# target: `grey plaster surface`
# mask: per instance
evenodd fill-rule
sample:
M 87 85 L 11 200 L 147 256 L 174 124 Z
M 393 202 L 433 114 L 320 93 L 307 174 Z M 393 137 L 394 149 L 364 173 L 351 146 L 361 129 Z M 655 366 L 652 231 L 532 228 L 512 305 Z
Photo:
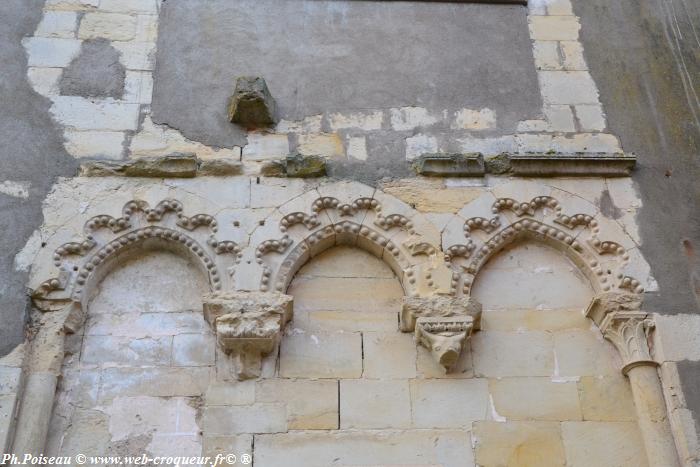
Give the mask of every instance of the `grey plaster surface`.
M 637 152 L 639 166 L 632 176 L 640 189 L 643 205 L 638 217 L 642 242 L 641 248 L 660 287 L 660 293 L 646 294 L 645 307 L 652 311 L 667 314 L 700 313 L 700 2 L 686 0 L 574 0 L 575 11 L 582 17 L 582 35 L 586 57 L 601 94 L 612 132 L 620 137 L 625 150 Z M 683 361 L 679 366 L 683 390 L 700 431 L 700 363 Z M 613 207 L 609 205 L 605 208 L 614 213 Z
M 226 120 L 226 106 L 237 76 L 252 75 L 264 77 L 278 105 L 280 118 L 295 120 L 325 112 L 349 112 L 364 109 L 382 109 L 415 105 L 439 112 L 448 109 L 489 107 L 498 113 L 500 133 L 513 131 L 517 121 L 537 117 L 541 108 L 540 96 L 528 32 L 525 7 L 516 5 L 498 5 L 422 2 L 389 2 L 330 0 L 212 0 L 205 2 L 189 0 L 170 0 L 163 4 L 159 27 L 153 107 L 154 121 L 175 127 L 189 138 L 211 145 L 228 147 L 245 143 L 244 133 Z
M 26 273 L 14 270 L 14 255 L 23 248 L 30 235 L 42 222 L 41 203 L 58 175 L 74 175 L 76 163 L 63 149 L 61 133 L 52 121 L 49 113 L 50 101 L 34 92 L 27 80 L 26 73 L 27 62 L 21 39 L 26 35 L 32 35 L 40 19 L 43 0 L 3 0 L 0 4 L 0 61 L 3 69 L 0 73 L 0 135 L 2 139 L 0 146 L 0 181 L 30 182 L 29 198 L 19 198 L 0 193 L 0 309 L 0 355 L 4 355 L 24 339 L 24 325 L 28 311 L 29 301 L 25 291 Z
M 79 53 L 64 71 L 59 82 L 60 94 L 66 95 L 120 99 L 123 95 L 126 72 L 125 68 L 119 61 L 120 53 L 105 39 L 94 39 L 83 42 Z

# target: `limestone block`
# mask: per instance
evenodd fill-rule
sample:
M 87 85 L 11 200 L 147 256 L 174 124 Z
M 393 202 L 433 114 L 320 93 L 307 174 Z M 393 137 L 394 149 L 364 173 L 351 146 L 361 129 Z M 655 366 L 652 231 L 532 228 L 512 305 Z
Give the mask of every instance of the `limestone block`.
M 598 91 L 594 82 L 589 73 L 584 71 L 539 71 L 538 73 L 543 99 L 546 104 L 599 104 L 598 95 Z
M 249 405 L 254 403 L 256 395 L 255 393 L 256 385 L 255 381 L 249 380 L 250 381 L 227 382 L 213 382 L 207 387 L 204 399 L 205 406 L 211 406 L 222 405 L 226 406 L 233 405 Z
M 86 11 L 95 9 L 99 4 L 99 0 L 47 0 L 45 4 L 45 9 L 50 10 L 59 10 L 82 11 Z
M 564 69 L 570 71 L 583 71 L 588 70 L 587 64 L 586 64 L 583 52 L 583 45 L 578 41 L 560 41 L 560 47 Z
M 376 429 L 407 428 L 411 427 L 411 399 L 409 393 L 409 383 L 405 380 L 341 380 L 340 385 L 340 429 Z
M 275 118 L 276 106 L 275 101 L 270 93 L 265 80 L 261 77 L 247 76 L 237 78 L 235 89 L 233 94 L 230 99 L 228 107 L 228 117 L 231 122 L 241 125 L 247 128 L 266 127 L 274 124 L 276 120 Z
M 490 377 L 519 376 L 551 376 L 554 372 L 553 340 L 549 332 L 533 331 L 515 333 L 511 332 L 491 331 L 481 331 L 472 335 L 471 342 L 475 375 Z
M 592 322 L 584 316 L 580 309 L 560 310 L 511 310 L 507 309 L 499 310 L 487 310 L 483 310 L 481 324 L 482 330 L 487 331 L 554 331 L 570 329 L 576 329 L 589 330 Z
M 34 34 L 35 36 L 42 37 L 53 37 L 74 38 L 74 36 L 77 24 L 77 15 L 75 12 L 65 11 L 46 11 Z
M 530 37 L 534 40 L 539 40 L 556 41 L 567 40 L 574 41 L 578 39 L 580 27 L 578 19 L 573 16 L 531 16 L 529 19 Z
M 654 334 L 655 350 L 655 356 L 657 360 L 666 361 L 700 360 L 700 316 L 688 314 L 684 315 L 661 315 L 657 314 L 653 317 L 656 324 L 656 329 Z
M 620 143 L 616 136 L 610 134 L 600 133 L 582 133 L 569 136 L 565 135 L 557 135 L 552 138 L 552 149 L 560 153 L 589 153 L 618 154 L 622 152 Z
M 578 383 L 578 387 L 583 417 L 585 421 L 636 421 L 636 415 L 629 380 L 620 374 L 604 376 L 583 376 Z
M 385 430 L 381 431 L 300 432 L 256 436 L 255 445 L 255 467 L 327 467 L 331 465 L 354 466 L 375 466 L 388 465 L 416 466 L 469 467 L 473 466 L 473 459 L 469 433 L 464 431 L 436 431 L 430 430 L 410 431 L 396 431 Z
M 616 364 L 619 360 L 616 349 L 598 333 L 593 330 L 587 331 L 577 330 L 555 332 L 554 337 L 554 350 L 556 357 L 558 376 L 591 376 L 617 374 L 621 368 Z
M 208 367 L 190 368 L 149 368 L 147 372 L 140 368 L 115 368 L 105 368 L 102 373 L 101 388 L 99 399 L 102 404 L 118 396 L 139 396 L 137 395 L 160 397 L 193 396 L 199 396 L 203 395 L 209 383 L 212 372 Z
M 346 114 L 336 113 L 332 113 L 328 116 L 331 130 L 334 131 L 345 129 L 358 129 L 366 131 L 377 130 L 381 130 L 383 118 L 383 113 L 381 110 L 358 113 Z
M 401 131 L 412 130 L 419 127 L 428 127 L 438 122 L 438 118 L 431 115 L 427 109 L 420 107 L 403 107 L 401 108 L 394 108 L 390 109 L 390 120 L 392 128 L 397 131 Z
M 482 467 L 521 466 L 554 467 L 565 467 L 566 463 L 564 447 L 561 440 L 560 424 L 555 422 L 496 422 L 484 421 L 474 423 L 474 430 L 472 434 L 475 446 L 475 462 Z
M 551 131 L 562 132 L 572 132 L 576 131 L 576 126 L 575 126 L 573 113 L 569 105 L 544 105 L 544 113 L 546 118 L 549 123 L 549 127 Z
M 295 309 L 310 311 L 356 311 L 360 312 L 371 310 L 380 313 L 395 313 L 399 310 L 402 293 L 401 285 L 396 279 L 359 277 L 353 278 L 317 277 L 310 279 L 302 277 L 293 282 L 288 290 L 288 294 L 295 296 Z
M 118 365 L 151 366 L 165 366 L 170 364 L 170 357 L 172 341 L 172 337 L 159 337 L 134 339 L 126 337 L 96 336 L 86 336 L 84 340 L 84 347 L 83 354 L 81 359 L 82 363 L 105 365 L 114 364 Z
M 389 333 L 398 329 L 398 312 L 378 312 L 370 310 L 366 311 L 330 311 L 316 310 L 314 311 L 297 311 L 295 314 L 293 327 L 310 333 L 319 332 L 339 331 L 352 332 L 372 332 Z
M 301 120 L 297 121 L 283 120 L 285 119 L 280 120 L 274 129 L 275 132 L 280 133 L 320 133 L 322 130 L 322 126 L 323 114 L 307 116 Z
M 219 454 L 225 456 L 228 454 L 235 454 L 239 460 L 241 455 L 246 454 L 252 457 L 253 451 L 253 436 L 245 434 L 243 435 L 233 435 L 209 436 L 205 434 L 202 438 L 202 456 L 207 456 L 213 459 Z
M 399 378 L 414 378 L 416 374 L 416 346 L 411 335 L 397 332 L 392 333 L 364 332 L 363 337 L 364 371 L 362 375 L 366 378 L 388 379 Z M 396 328 L 396 320 L 393 324 Z
M 126 72 L 124 87 L 123 101 L 144 104 L 150 104 L 151 102 L 153 87 L 153 77 L 152 73 L 143 71 L 135 71 L 130 70 Z
M 52 114 L 60 123 L 79 130 L 105 130 L 109 131 L 136 130 L 138 126 L 139 104 L 116 101 L 109 99 L 94 101 L 76 96 L 58 96 L 53 99 L 53 104 L 50 110 Z
M 328 380 L 295 380 L 269 379 L 256 382 L 256 401 L 261 402 L 272 403 L 277 402 L 286 404 L 287 422 L 289 430 L 323 430 L 338 429 L 338 382 Z
M 22 43 L 27 53 L 27 65 L 31 67 L 67 67 L 72 60 L 78 53 L 80 49 L 82 41 L 74 39 L 62 38 L 27 37 L 23 39 Z
M 558 70 L 562 68 L 559 47 L 559 43 L 555 41 L 533 41 L 533 53 L 537 70 Z
M 93 158 L 122 159 L 123 143 L 126 134 L 122 132 L 104 131 L 82 131 L 66 130 L 64 134 L 66 150 L 73 156 L 78 158 L 87 157 Z
M 349 137 L 347 143 L 347 153 L 349 157 L 358 160 L 362 161 L 366 161 L 368 157 L 367 151 L 366 138 L 364 137 Z
M 227 435 L 245 433 L 274 433 L 287 431 L 286 408 L 284 404 L 276 403 L 256 403 L 248 406 L 215 406 L 205 407 L 202 416 L 202 429 L 208 435 Z
M 129 70 L 142 70 L 146 71 L 153 70 L 154 64 L 155 42 L 147 41 L 134 41 L 126 42 L 116 41 L 111 44 L 121 53 L 120 62 Z
M 517 141 L 513 135 L 506 135 L 506 136 L 482 138 L 474 137 L 456 138 L 459 151 L 465 153 L 481 153 L 485 156 L 494 156 L 502 153 L 517 152 Z
M 145 13 L 156 14 L 158 11 L 157 7 L 158 1 L 156 0 L 101 0 L 99 6 L 101 11 L 109 12 L 130 13 Z
M 286 378 L 359 378 L 362 373 L 362 346 L 360 333 L 337 332 L 335 333 L 307 333 L 286 335 L 282 341 L 280 353 L 280 376 Z
M 406 160 L 411 161 L 425 154 L 432 154 L 438 152 L 438 143 L 436 137 L 423 134 L 417 134 L 417 135 L 406 138 L 405 142 L 406 144 Z
M 215 364 L 215 340 L 212 335 L 202 334 L 180 334 L 173 337 L 172 366 L 210 366 Z
M 561 15 L 573 15 L 573 9 L 570 0 L 546 0 L 547 7 L 547 11 L 548 15 L 552 16 Z
M 509 420 L 541 420 L 550 421 L 573 420 L 582 420 L 582 416 L 576 382 L 553 382 L 548 378 L 524 378 L 506 378 L 489 380 L 489 388 L 495 410 L 499 415 Z
M 72 417 L 71 422 L 63 437 L 59 455 L 73 455 L 80 453 L 87 455 L 99 456 L 106 452 L 111 439 L 109 428 L 109 415 L 101 411 L 89 409 L 77 409 Z
M 27 70 L 27 75 L 33 89 L 40 94 L 47 97 L 57 95 L 59 92 L 58 82 L 61 77 L 63 70 L 59 68 L 29 67 Z
M 386 193 L 390 194 L 411 205 L 415 206 L 416 210 L 426 213 L 454 213 L 458 211 L 466 204 L 482 194 L 483 189 L 472 187 L 462 187 L 446 188 L 442 180 L 426 178 L 411 178 L 385 181 L 381 183 L 381 189 Z
M 285 157 L 289 152 L 289 148 L 288 137 L 283 134 L 275 134 L 260 132 L 252 132 L 248 134 L 248 144 L 243 147 L 243 157 L 247 160 L 262 160 L 277 159 Z
M 116 41 L 128 41 L 134 38 L 136 33 L 136 18 L 132 15 L 113 13 L 91 12 L 85 14 L 80 22 L 78 33 L 79 39 L 104 38 Z
M 197 334 L 207 333 L 209 328 L 201 312 L 191 312 L 151 313 L 135 313 L 115 314 L 103 313 L 90 315 L 86 324 L 85 333 L 90 336 L 122 336 L 135 338 L 165 336 L 171 336 L 182 333 Z
M 272 178 L 260 177 L 260 184 L 255 181 L 250 185 L 251 193 L 250 197 L 251 201 L 251 208 L 272 207 L 280 206 L 286 202 L 299 196 L 315 187 L 314 183 L 301 179 L 290 179 Z
M 345 159 L 345 152 L 342 141 L 339 135 L 335 133 L 323 133 L 319 134 L 308 134 L 299 136 L 299 144 L 297 149 L 301 155 L 314 155 L 332 159 L 340 160 Z
M 489 412 L 489 403 L 488 382 L 484 379 L 474 378 L 476 379 L 440 379 L 410 380 L 413 424 L 415 428 L 469 428 L 474 421 L 486 419 Z
M 594 465 L 598 467 L 647 467 L 647 462 L 644 444 L 636 423 L 632 422 L 562 422 L 562 435 L 567 458 L 567 466 L 574 467 L 588 467 Z
M 459 110 L 454 113 L 454 122 L 452 126 L 453 129 L 484 130 L 496 127 L 497 123 L 497 119 L 496 112 L 488 108 L 484 108 L 477 110 L 465 108 Z

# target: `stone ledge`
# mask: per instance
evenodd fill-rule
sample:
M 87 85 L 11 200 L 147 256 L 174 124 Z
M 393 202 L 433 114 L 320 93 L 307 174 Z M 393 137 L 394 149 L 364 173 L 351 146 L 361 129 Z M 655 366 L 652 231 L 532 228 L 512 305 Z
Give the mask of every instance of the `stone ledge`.
M 214 176 L 241 175 L 243 171 L 241 163 L 235 160 L 225 159 L 199 160 L 194 154 L 173 154 L 162 157 L 147 157 L 123 161 L 91 160 L 80 165 L 79 176 L 94 177 L 113 176 L 167 178 L 192 178 L 198 175 L 203 176 Z
M 481 153 L 449 154 L 441 154 L 424 154 L 412 162 L 412 168 L 418 175 L 446 177 L 458 177 L 483 176 L 485 172 L 484 160 Z
M 510 171 L 511 175 L 528 176 L 591 176 L 624 177 L 629 176 L 636 164 L 636 156 L 631 154 L 591 153 L 563 154 L 529 153 L 527 154 L 512 154 L 508 156 L 510 164 Z

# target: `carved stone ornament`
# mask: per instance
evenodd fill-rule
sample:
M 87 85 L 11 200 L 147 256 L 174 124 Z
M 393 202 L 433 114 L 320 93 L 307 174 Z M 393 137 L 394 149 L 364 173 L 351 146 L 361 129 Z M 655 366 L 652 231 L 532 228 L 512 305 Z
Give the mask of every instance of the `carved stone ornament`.
M 465 343 L 473 331 L 480 329 L 481 305 L 471 298 L 440 295 L 430 297 L 405 297 L 401 317 L 401 329 L 405 332 L 414 331 L 417 344 L 422 345 L 430 351 L 434 359 L 449 373 L 456 365 Z
M 203 300 L 203 308 L 205 319 L 209 322 L 216 334 L 217 343 L 226 354 L 232 355 L 235 360 L 237 377 L 242 380 L 258 377 L 261 370 L 262 358 L 272 352 L 278 345 L 287 322 L 291 320 L 293 311 L 293 297 L 277 293 L 240 292 L 238 293 L 214 294 L 205 296 Z
M 654 328 L 654 324 L 646 312 L 641 311 L 642 299 L 641 295 L 616 292 L 611 292 L 596 296 L 587 309 L 586 316 L 592 319 L 598 326 L 603 334 L 617 349 L 623 361 L 622 373 L 626 374 L 634 367 L 644 365 L 658 366 L 658 363 L 653 360 L 648 343 L 650 331 Z

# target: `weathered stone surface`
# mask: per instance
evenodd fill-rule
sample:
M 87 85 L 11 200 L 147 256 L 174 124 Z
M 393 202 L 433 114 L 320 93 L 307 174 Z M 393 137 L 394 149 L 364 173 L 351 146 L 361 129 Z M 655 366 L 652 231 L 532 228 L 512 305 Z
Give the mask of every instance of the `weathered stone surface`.
M 280 352 L 280 376 L 287 378 L 359 378 L 362 373 L 361 333 L 336 332 L 334 333 L 304 333 L 287 335 L 282 341 Z
M 518 466 L 547 467 L 564 467 L 567 463 L 561 437 L 560 424 L 555 422 L 497 422 L 484 421 L 475 423 L 472 435 L 475 446 L 475 461 L 477 465 L 484 467 Z
M 275 123 L 275 102 L 270 92 L 264 79 L 260 77 L 245 76 L 237 78 L 235 90 L 230 100 L 228 108 L 228 116 L 230 121 L 241 125 L 247 128 L 251 128 L 271 126 Z
M 603 467 L 644 467 L 648 466 L 644 445 L 637 424 L 633 422 L 563 422 L 562 427 L 562 436 L 567 458 L 567 466 L 576 467 L 588 467 L 593 465 Z
M 248 433 L 274 433 L 287 431 L 287 418 L 285 405 L 280 403 L 256 403 L 248 406 L 215 406 L 205 407 L 202 417 L 202 429 L 209 435 L 226 435 Z
M 194 155 L 171 155 L 160 158 L 146 157 L 124 162 L 98 161 L 92 161 L 82 164 L 80 170 L 80 175 L 89 177 L 110 176 L 173 178 L 190 178 L 196 175 L 198 166 L 197 159 Z
M 264 380 L 257 382 L 255 398 L 259 402 L 277 402 L 286 404 L 287 423 L 289 430 L 325 430 L 338 429 L 338 382 L 319 380 L 314 381 L 308 380 Z
M 438 379 L 412 380 L 410 384 L 413 422 L 415 428 L 469 428 L 474 421 L 487 419 L 489 410 L 488 380 L 476 378 L 477 379 Z
M 202 334 L 180 334 L 173 337 L 172 347 L 172 366 L 181 366 L 185 367 L 200 366 L 212 366 L 215 362 L 215 340 L 212 335 Z
M 483 193 L 482 189 L 475 187 L 453 187 L 447 188 L 442 180 L 431 178 L 422 179 L 417 178 L 411 179 L 387 180 L 380 184 L 382 190 L 413 206 L 420 212 L 455 213 L 471 201 L 477 198 Z
M 342 141 L 337 133 L 322 133 L 320 134 L 315 134 L 299 135 L 297 151 L 301 154 L 307 156 L 319 156 L 327 159 L 336 160 L 340 160 L 345 159 L 345 153 Z
M 412 165 L 413 170 L 419 175 L 431 176 L 452 177 L 483 176 L 485 171 L 483 157 L 481 154 L 439 154 L 424 154 L 413 160 Z
M 489 380 L 489 389 L 493 402 L 495 410 L 499 415 L 509 420 L 548 420 L 552 421 L 571 420 L 581 420 L 582 416 L 576 382 L 552 382 L 550 378 L 502 378 Z
M 396 332 L 392 333 L 363 332 L 363 344 L 364 366 L 363 377 L 368 378 L 386 379 L 391 378 L 414 378 L 416 374 L 416 347 L 411 335 Z M 394 314 L 394 326 L 396 326 L 396 318 Z
M 151 368 L 146 372 L 139 368 L 106 368 L 102 373 L 101 390 L 99 396 L 101 402 L 107 401 L 119 396 L 135 396 L 139 395 L 163 397 L 188 396 L 202 396 L 206 390 L 212 373 L 210 369 L 205 367 L 199 368 L 186 368 L 178 369 L 161 367 L 159 368 Z
M 225 406 L 232 405 L 249 405 L 254 403 L 256 398 L 256 384 L 254 381 L 224 382 L 215 381 L 208 386 L 204 397 L 204 401 L 205 405 L 210 406 L 221 405 Z
M 254 436 L 247 434 L 235 435 L 203 436 L 202 441 L 202 455 L 211 457 L 213 460 L 219 454 L 225 456 L 229 454 L 235 454 L 237 457 L 237 462 L 240 462 L 241 455 L 246 454 L 252 457 L 253 449 L 252 445 Z
M 135 37 L 137 24 L 135 16 L 125 14 L 113 13 L 91 12 L 86 14 L 81 20 L 78 32 L 78 38 L 83 39 L 100 38 L 104 38 L 117 41 L 129 41 Z
M 633 397 L 631 392 L 629 380 L 620 374 L 602 376 L 583 376 L 578 383 L 578 387 L 583 419 L 587 421 L 636 421 L 636 416 Z
M 273 161 L 263 166 L 261 173 L 266 176 L 278 177 L 307 178 L 321 177 L 326 175 L 326 159 L 320 156 L 296 154 L 294 155 L 289 155 L 282 161 Z
M 590 320 L 584 316 L 580 309 L 562 310 L 483 310 L 480 327 L 485 331 L 534 331 L 538 330 L 545 331 L 553 331 L 573 329 L 589 330 L 592 324 Z
M 349 466 L 375 466 L 388 465 L 461 467 L 473 465 L 472 451 L 468 431 L 440 430 L 400 431 L 384 430 L 379 431 L 303 432 L 295 432 L 284 434 L 256 436 L 255 447 L 255 466 L 260 467 L 327 467 L 334 464 Z
M 408 428 L 412 425 L 411 414 L 411 398 L 409 392 L 409 383 L 405 380 L 341 380 L 340 385 L 340 429 L 375 429 Z
M 617 364 L 619 358 L 616 351 L 611 344 L 593 331 L 571 330 L 557 332 L 554 336 L 554 350 L 556 357 L 559 376 L 589 376 L 617 374 L 620 370 Z
M 477 376 L 495 377 L 518 376 L 550 376 L 554 374 L 554 361 L 552 337 L 549 333 L 540 331 L 530 331 L 517 333 L 496 331 L 481 331 L 474 334 L 471 339 L 472 352 L 474 364 L 474 371 Z
M 597 153 L 576 155 L 564 154 L 526 154 L 522 155 L 514 154 L 509 157 L 511 170 L 514 175 L 529 176 L 583 176 L 618 177 L 625 177 L 630 175 L 636 164 L 636 155 L 618 154 L 601 154 Z

